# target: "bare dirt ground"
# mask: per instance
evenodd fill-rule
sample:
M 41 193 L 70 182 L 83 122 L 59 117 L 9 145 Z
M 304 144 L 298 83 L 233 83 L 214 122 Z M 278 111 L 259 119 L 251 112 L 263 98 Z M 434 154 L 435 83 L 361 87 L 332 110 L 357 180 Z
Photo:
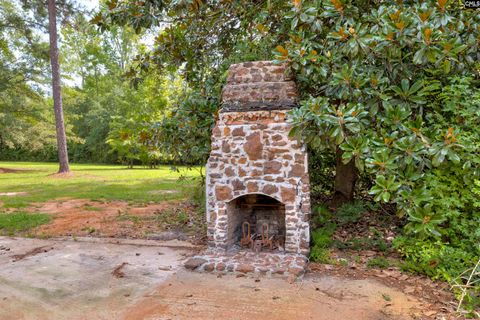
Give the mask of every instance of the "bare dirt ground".
M 24 192 L 2 192 L 1 194 L 0 192 L 0 196 L 14 196 L 25 195 L 28 193 Z
M 251 319 L 255 320 L 310 319 L 340 320 L 349 319 L 413 319 L 409 316 L 414 313 L 418 303 L 415 299 L 372 280 L 345 280 L 340 278 L 319 276 L 308 277 L 299 282 L 290 284 L 283 279 L 267 278 L 237 278 L 232 275 L 220 277 L 209 274 L 191 273 L 183 271 L 174 275 L 147 298 L 142 299 L 123 314 L 126 319 Z
M 421 308 L 412 314 L 414 319 L 431 320 L 429 319 L 442 320 L 463 319 L 462 315 L 457 315 L 455 311 L 458 302 L 457 302 L 447 282 L 439 281 L 433 281 L 426 276 L 409 274 L 401 271 L 396 267 L 390 267 L 386 269 L 373 269 L 362 266 L 353 267 L 351 266 L 330 265 L 317 263 L 309 263 L 307 270 L 307 274 L 328 276 L 354 280 L 364 280 L 373 279 L 390 288 L 394 288 L 399 291 L 414 297 L 419 301 Z
M 128 238 L 149 238 L 157 236 L 167 228 L 181 228 L 192 222 L 187 220 L 183 221 L 176 221 L 177 212 L 183 212 L 192 213 L 193 208 L 187 204 L 176 201 L 165 202 L 140 206 L 131 205 L 125 201 L 116 201 L 102 202 L 79 199 L 55 199 L 57 200 L 37 204 L 28 209 L 29 211 L 51 214 L 52 220 L 49 224 L 43 225 L 30 232 L 37 236 L 49 237 L 66 236 L 86 236 Z
M 445 282 L 433 282 L 425 277 L 404 274 L 395 267 L 383 270 L 366 268 L 368 259 L 383 253 L 369 250 L 358 251 L 334 250 L 332 256 L 358 258 L 344 266 L 310 263 L 307 275 L 301 282 L 291 284 L 284 279 L 255 278 L 193 273 L 187 272 L 181 267 L 182 261 L 204 247 L 192 247 L 191 243 L 202 244 L 202 231 L 195 227 L 203 224 L 203 216 L 199 215 L 192 206 L 180 201 L 172 201 L 141 206 L 122 201 L 103 202 L 65 198 L 32 205 L 28 210 L 32 212 L 43 212 L 51 215 L 53 221 L 29 232 L 29 235 L 56 239 L 44 240 L 0 238 L 0 319 L 238 319 L 423 319 L 453 319 L 454 298 Z M 137 240 L 131 239 L 151 239 L 160 240 L 183 239 L 191 242 L 174 242 L 175 249 L 170 248 L 172 242 Z M 47 310 L 56 310 L 53 318 L 48 316 Z M 124 293 L 124 285 L 134 291 Z M 74 309 L 66 311 L 63 307 L 67 304 Z M 90 316 L 83 318 L 83 311 Z M 340 236 L 346 230 L 339 229 Z M 365 239 L 371 235 L 362 234 Z
M 0 237 L 0 320 L 29 319 L 248 319 L 256 320 L 291 319 L 359 319 L 379 320 L 388 319 L 415 319 L 415 314 L 422 306 L 418 299 L 402 292 L 394 287 L 389 287 L 374 279 L 350 279 L 324 274 L 312 274 L 293 284 L 281 278 L 221 276 L 189 272 L 180 267 L 183 260 L 198 249 L 186 242 L 172 241 L 167 242 L 139 240 L 89 239 L 81 238 L 77 241 L 44 240 Z
M 33 170 L 22 169 L 18 169 L 2 168 L 0 166 L 0 174 L 7 173 L 17 173 L 28 172 L 32 172 Z

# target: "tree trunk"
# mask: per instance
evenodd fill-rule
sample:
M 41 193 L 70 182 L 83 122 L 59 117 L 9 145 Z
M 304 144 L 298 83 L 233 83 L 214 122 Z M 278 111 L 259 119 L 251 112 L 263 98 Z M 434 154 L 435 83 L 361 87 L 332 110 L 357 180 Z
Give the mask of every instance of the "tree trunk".
M 336 156 L 336 166 L 335 187 L 335 191 L 333 201 L 333 205 L 336 207 L 346 202 L 352 201 L 354 197 L 354 193 L 355 185 L 357 178 L 357 170 L 355 166 L 355 161 L 352 159 L 349 163 L 345 164 L 342 161 L 342 155 L 343 153 L 341 149 L 337 147 Z
M 67 146 L 65 127 L 64 122 L 62 101 L 61 92 L 60 70 L 59 59 L 59 55 L 57 43 L 56 11 L 55 0 L 48 0 L 49 26 L 50 52 L 50 56 L 52 72 L 52 90 L 53 94 L 56 129 L 57 143 L 59 162 L 59 173 L 69 172 L 69 164 Z

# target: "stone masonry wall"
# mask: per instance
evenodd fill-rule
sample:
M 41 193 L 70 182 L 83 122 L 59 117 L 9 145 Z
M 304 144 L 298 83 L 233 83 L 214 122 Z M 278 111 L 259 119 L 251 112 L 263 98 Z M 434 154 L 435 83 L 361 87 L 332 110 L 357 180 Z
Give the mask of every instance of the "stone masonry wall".
M 258 61 L 235 64 L 230 67 L 226 85 L 222 94 L 223 112 L 234 111 L 276 110 L 283 110 L 292 108 L 297 105 L 297 98 L 296 85 L 290 78 L 288 69 L 285 64 L 279 65 L 269 61 Z
M 223 102 L 221 111 L 212 135 L 212 145 L 210 157 L 207 164 L 207 215 L 209 247 L 218 250 L 228 250 L 228 203 L 234 199 L 249 194 L 261 194 L 269 196 L 283 203 L 285 207 L 285 252 L 307 254 L 309 249 L 309 238 L 310 200 L 307 153 L 303 144 L 294 138 L 289 137 L 290 125 L 287 118 L 287 111 L 297 105 L 297 96 L 295 83 L 290 79 L 287 66 L 283 64 L 279 65 L 269 61 L 258 61 L 232 65 L 229 70 L 229 75 L 222 96 Z
M 286 239 L 285 248 L 287 252 L 302 253 L 307 254 L 309 246 L 309 229 L 310 207 L 307 156 L 304 146 L 295 139 L 288 137 L 290 125 L 286 122 L 286 110 L 238 112 L 221 113 L 212 136 L 212 149 L 207 166 L 207 214 L 209 245 L 217 249 L 226 249 L 227 241 L 228 218 L 226 210 L 228 202 L 240 196 L 253 193 L 263 194 L 271 197 L 285 204 L 286 228 Z

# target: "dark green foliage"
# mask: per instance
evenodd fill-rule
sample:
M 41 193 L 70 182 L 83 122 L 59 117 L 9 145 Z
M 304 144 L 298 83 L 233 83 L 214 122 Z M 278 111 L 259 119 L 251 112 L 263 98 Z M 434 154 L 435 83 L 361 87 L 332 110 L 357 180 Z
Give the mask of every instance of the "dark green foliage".
M 340 249 L 349 249 L 362 251 L 363 250 L 377 250 L 382 252 L 386 252 L 391 248 L 386 241 L 381 237 L 375 237 L 371 238 L 367 237 L 355 237 L 348 241 L 343 242 L 335 241 L 334 246 Z
M 174 162 L 188 165 L 205 164 L 210 151 L 210 139 L 211 131 L 215 123 L 214 115 L 216 114 L 218 106 L 217 101 L 203 97 L 198 92 L 193 92 L 179 99 L 178 104 L 174 105 L 171 113 L 168 117 L 164 117 L 163 120 L 153 124 L 150 130 L 153 134 L 151 139 L 151 143 L 163 152 L 167 154 L 172 158 Z
M 478 176 L 478 156 L 474 150 L 478 143 L 478 135 L 469 134 L 478 124 L 478 117 L 465 118 L 464 113 L 479 114 L 479 100 L 475 82 L 469 81 L 466 75 L 476 74 L 474 60 L 477 44 L 472 41 L 473 34 L 477 35 L 478 16 L 466 11 L 459 11 L 434 4 L 386 3 L 338 2 L 334 7 L 330 1 L 304 1 L 292 6 L 290 17 L 293 35 L 285 47 L 277 47 L 279 60 L 291 59 L 299 81 L 304 88 L 305 99 L 301 108 L 291 112 L 295 125 L 294 133 L 301 135 L 315 148 L 323 150 L 342 148 L 344 163 L 354 160 L 358 169 L 370 175 L 375 180 L 370 190 L 376 201 L 397 203 L 399 214 L 406 214 L 416 228 L 408 229 L 422 236 L 439 236 L 438 227 L 446 220 L 427 205 L 434 191 L 424 183 L 425 176 L 433 167 L 442 170 L 463 163 L 461 178 Z M 448 24 L 451 32 L 431 31 Z M 392 70 L 384 70 L 386 61 Z M 464 107 L 455 113 L 455 105 Z M 468 21 L 469 28 L 464 27 Z
M 478 12 L 458 9 L 456 2 L 436 1 L 409 2 L 305 0 L 294 2 L 287 17 L 291 25 L 290 40 L 276 49 L 278 60 L 291 60 L 304 97 L 300 108 L 291 112 L 295 126 L 294 133 L 303 137 L 313 149 L 334 151 L 338 148 L 342 149 L 344 163 L 353 160 L 366 183 L 362 183 L 377 202 L 395 202 L 398 215 L 406 218 L 405 237 L 397 239 L 396 246 L 415 270 L 437 278 L 450 280 L 471 265 L 480 256 L 479 247 L 480 213 L 474 191 L 474 180 L 480 176 L 480 104 L 478 62 L 480 19 Z
M 356 222 L 360 219 L 362 215 L 367 209 L 363 201 L 358 200 L 353 202 L 344 204 L 338 208 L 335 214 L 336 219 L 339 224 L 351 224 Z
M 333 233 L 335 232 L 336 226 L 334 223 L 329 223 L 324 226 L 313 231 L 312 233 L 312 237 L 313 245 L 322 248 L 327 248 L 331 245 L 333 241 L 332 240 Z
M 327 224 L 333 221 L 333 213 L 324 205 L 317 205 L 313 207 L 312 212 L 312 229 L 314 229 L 322 227 Z
M 46 68 L 48 64 L 48 46 L 39 35 L 34 32 L 35 27 L 24 17 L 29 14 L 21 8 L 17 2 L 7 1 L 0 1 L 0 151 L 0 158 L 8 158 L 8 150 L 14 150 L 14 154 L 28 149 L 37 154 L 45 146 L 55 145 L 55 130 L 52 119 L 48 115 L 49 107 L 48 100 L 43 97 L 42 85 L 47 83 L 49 75 Z
M 466 270 L 468 266 L 473 266 L 478 259 L 479 254 L 478 249 L 473 251 L 468 252 L 463 249 L 451 246 L 447 243 L 427 241 L 423 241 L 409 237 L 397 237 L 394 242 L 394 247 L 402 253 L 406 257 L 407 262 L 401 266 L 403 270 L 424 274 L 426 274 L 435 279 L 440 279 L 450 281 Z
M 325 195 L 329 196 L 333 193 L 335 176 L 333 170 L 331 169 L 335 167 L 335 158 L 331 152 L 319 150 L 312 148 L 309 151 L 309 169 L 311 188 L 311 195 L 312 199 L 316 199 L 320 197 Z
M 313 228 L 311 235 L 312 241 L 312 245 L 309 257 L 311 261 L 325 263 L 331 263 L 329 247 L 334 243 L 332 238 L 336 228 L 337 227 L 332 218 L 333 216 L 331 212 L 327 208 L 323 206 L 317 206 L 313 208 L 313 223 L 312 227 Z
M 328 264 L 332 263 L 332 261 L 330 255 L 330 251 L 326 248 L 324 248 L 320 246 L 315 246 L 315 245 L 311 247 L 310 251 L 310 255 L 309 257 L 310 261 L 315 262 Z
M 56 147 L 53 143 L 44 144 L 41 148 L 37 149 L 28 149 L 24 146 L 19 146 L 14 148 L 6 147 L 7 146 L 0 147 L 0 160 L 5 161 L 41 161 L 54 162 L 58 160 Z

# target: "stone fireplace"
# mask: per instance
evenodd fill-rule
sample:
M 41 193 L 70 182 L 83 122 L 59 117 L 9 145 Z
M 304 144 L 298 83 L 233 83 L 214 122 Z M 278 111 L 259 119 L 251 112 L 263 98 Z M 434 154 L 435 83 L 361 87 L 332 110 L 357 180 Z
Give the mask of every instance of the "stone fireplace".
M 207 206 L 208 246 L 216 251 L 221 251 L 243 247 L 254 249 L 241 243 L 246 230 L 250 227 L 250 233 L 258 238 L 261 233 L 276 242 L 274 248 L 255 248 L 262 251 L 267 250 L 283 251 L 289 253 L 307 254 L 309 249 L 309 231 L 310 203 L 307 152 L 302 142 L 289 136 L 290 127 L 287 112 L 297 106 L 297 96 L 295 83 L 290 79 L 286 65 L 278 65 L 268 61 L 233 64 L 229 70 L 227 84 L 223 90 L 222 107 L 212 134 L 212 147 L 207 166 Z

